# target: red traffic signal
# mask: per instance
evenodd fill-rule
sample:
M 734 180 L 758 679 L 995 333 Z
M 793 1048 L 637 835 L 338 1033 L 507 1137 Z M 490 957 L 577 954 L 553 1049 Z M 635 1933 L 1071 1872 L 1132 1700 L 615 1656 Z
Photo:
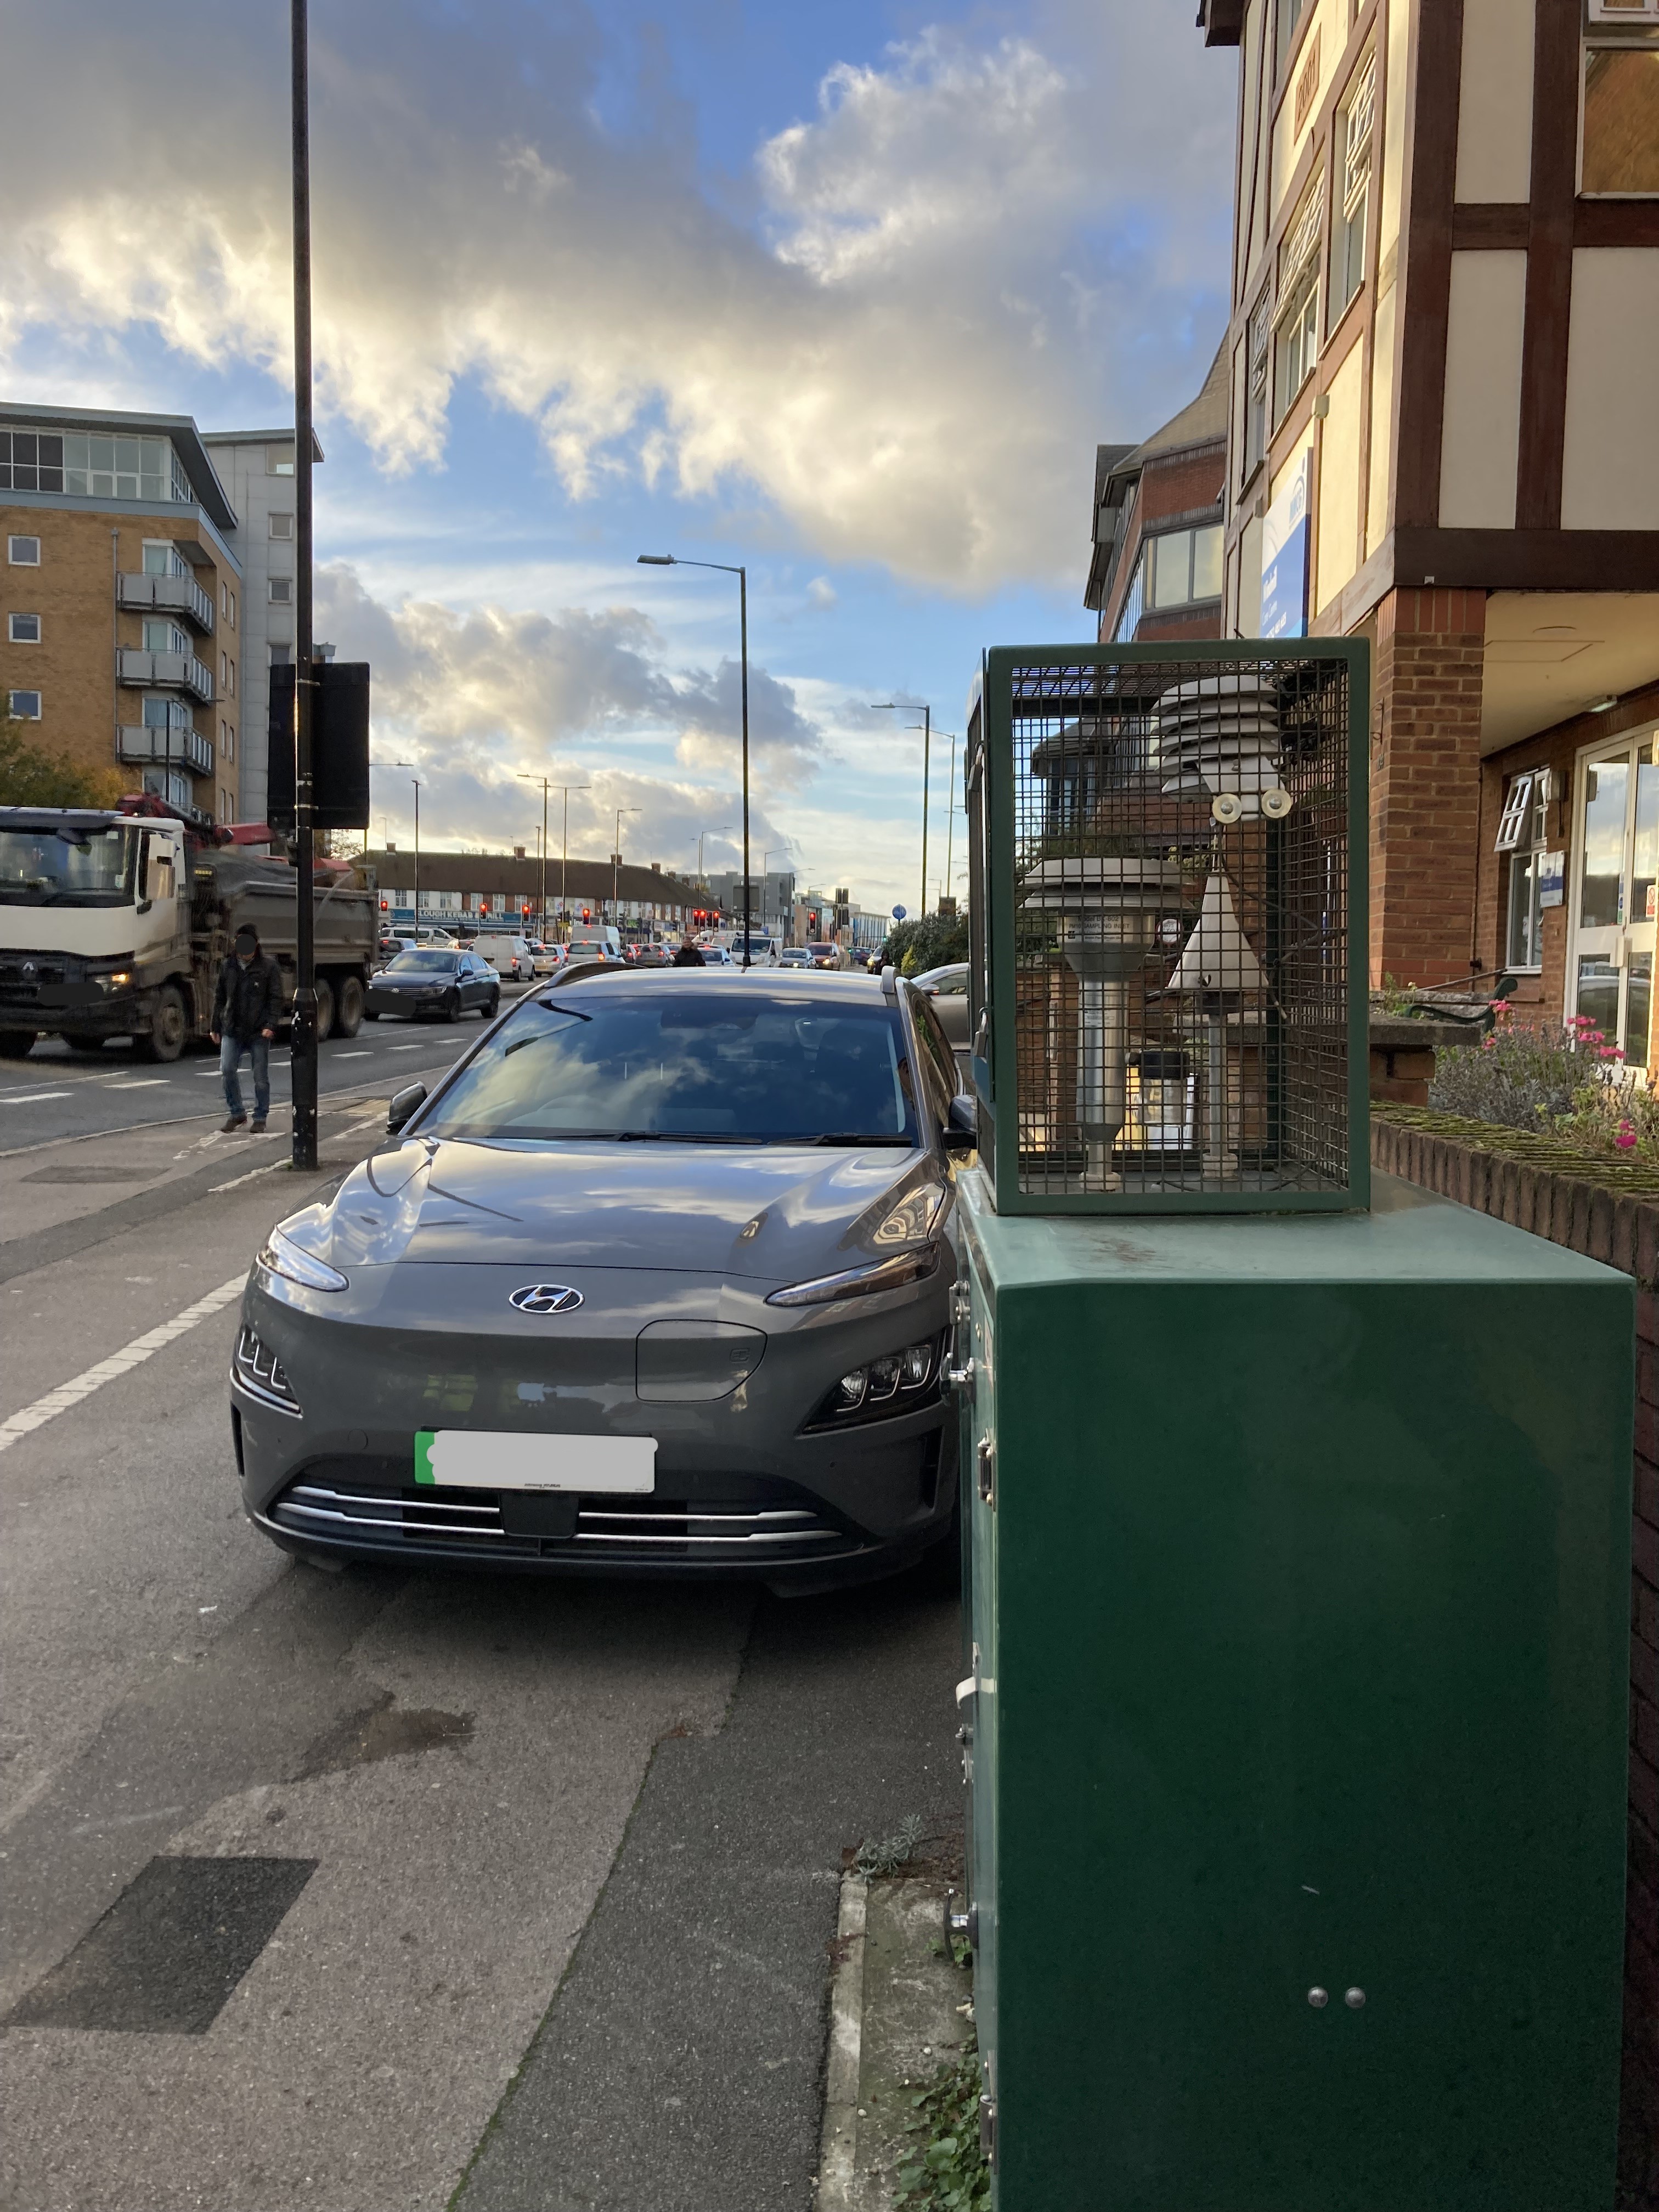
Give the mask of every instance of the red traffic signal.
M 582 920 L 585 924 L 590 924 L 592 919 L 591 909 L 585 907 L 582 911 Z

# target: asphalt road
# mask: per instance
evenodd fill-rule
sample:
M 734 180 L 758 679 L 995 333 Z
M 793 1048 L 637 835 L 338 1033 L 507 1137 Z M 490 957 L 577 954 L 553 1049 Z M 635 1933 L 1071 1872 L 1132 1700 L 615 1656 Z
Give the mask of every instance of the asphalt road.
M 78 1136 L 149 1127 L 222 1109 L 216 1053 L 209 1048 L 191 1048 L 169 1066 L 141 1060 L 128 1041 L 116 1040 L 99 1048 L 73 1048 L 55 1038 L 39 1041 L 24 1060 L 0 1060 L 0 1154 L 68 1135 Z M 326 1041 L 319 1053 L 319 1098 L 376 1086 L 395 1088 L 447 1067 L 471 1042 L 482 1023 L 473 1015 L 455 1024 L 388 1019 L 363 1024 L 356 1038 Z M 290 1100 L 287 1042 L 279 1040 L 271 1048 L 272 1109 L 280 1111 Z M 240 1073 L 244 1102 L 252 1109 L 252 1081 L 246 1060 Z M 504 1001 L 516 995 L 510 984 L 503 991 Z
M 659 1589 L 308 1569 L 272 1549 L 240 1512 L 224 1386 L 241 1275 L 264 1228 L 318 1187 L 289 1173 L 283 1142 L 222 1138 L 199 1112 L 195 1122 L 66 1137 L 0 1158 L 0 1510 L 6 1518 L 0 1650 L 8 1680 L 0 1791 L 0 2205 L 35 2211 L 436 2212 L 807 2212 L 816 2162 L 830 1943 L 842 1850 L 915 1814 L 941 1832 L 958 1818 L 952 1681 L 960 1671 L 957 1606 L 937 1569 L 856 1594 L 783 1603 L 740 1587 Z M 386 1091 L 418 1059 L 384 1023 L 373 1041 L 381 1091 L 325 1107 L 321 1150 L 336 1171 L 371 1141 Z M 446 1031 L 420 1044 L 441 1062 L 470 1032 Z

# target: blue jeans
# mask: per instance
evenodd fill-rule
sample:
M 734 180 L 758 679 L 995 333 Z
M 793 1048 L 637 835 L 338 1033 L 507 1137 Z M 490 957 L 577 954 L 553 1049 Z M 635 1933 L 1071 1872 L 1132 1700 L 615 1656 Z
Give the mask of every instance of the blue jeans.
M 244 1053 L 251 1056 L 256 1120 L 266 1120 L 270 1106 L 270 1041 L 261 1034 L 246 1040 L 239 1040 L 226 1033 L 221 1038 L 220 1066 L 228 1111 L 232 1117 L 240 1117 L 245 1113 L 237 1070 Z

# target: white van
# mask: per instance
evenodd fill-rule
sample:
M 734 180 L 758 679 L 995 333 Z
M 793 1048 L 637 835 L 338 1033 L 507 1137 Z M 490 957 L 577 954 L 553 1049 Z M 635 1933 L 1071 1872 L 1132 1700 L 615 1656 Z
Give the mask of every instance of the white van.
M 530 981 L 534 972 L 533 956 L 527 940 L 521 936 L 506 933 L 481 933 L 475 939 L 471 949 L 476 955 L 489 962 L 496 973 L 506 979 Z

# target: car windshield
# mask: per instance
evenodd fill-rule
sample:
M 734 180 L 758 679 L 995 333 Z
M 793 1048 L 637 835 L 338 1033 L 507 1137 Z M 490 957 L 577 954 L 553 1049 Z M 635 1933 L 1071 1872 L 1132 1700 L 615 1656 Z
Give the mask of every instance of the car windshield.
M 134 899 L 135 835 L 124 825 L 63 826 L 0 830 L 0 898 L 9 903 L 105 906 L 131 904 Z
M 386 972 L 389 974 L 422 972 L 453 973 L 457 968 L 459 957 L 454 951 L 422 949 L 402 951 L 389 963 Z
M 421 1135 L 471 1140 L 549 1140 L 567 1137 L 690 1141 L 917 1144 L 917 1125 L 899 1018 L 886 1006 L 827 1003 L 821 996 L 733 1000 L 691 988 L 623 997 L 576 988 L 556 1000 L 526 1003 L 473 1058 L 418 1125 Z

